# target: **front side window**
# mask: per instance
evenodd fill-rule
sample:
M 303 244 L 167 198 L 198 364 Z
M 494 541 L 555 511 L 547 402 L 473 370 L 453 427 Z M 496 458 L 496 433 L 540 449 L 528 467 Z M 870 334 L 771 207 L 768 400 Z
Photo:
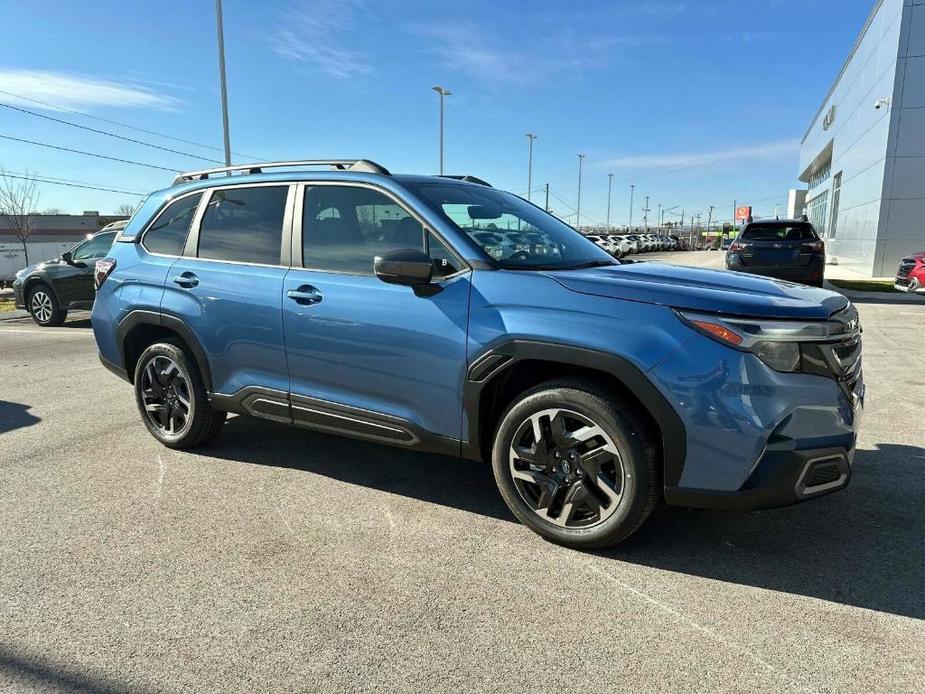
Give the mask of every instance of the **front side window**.
M 170 203 L 158 217 L 143 237 L 142 244 L 149 252 L 167 255 L 181 255 L 186 242 L 187 236 L 201 198 L 201 193 L 181 198 Z
M 374 258 L 390 250 L 403 249 L 425 250 L 425 233 L 423 225 L 392 199 L 380 192 L 359 186 L 325 186 L 307 187 L 304 197 L 302 237 L 303 241 L 303 265 L 307 268 L 327 271 L 372 274 Z
M 211 196 L 201 223 L 198 244 L 198 257 L 255 264 L 276 265 L 280 263 L 281 243 L 288 186 L 257 186 L 214 190 Z
M 561 269 L 618 264 L 609 254 L 575 230 L 554 217 L 513 194 L 482 186 L 435 183 L 408 184 L 434 211 L 471 238 L 502 268 L 522 270 Z
M 111 232 L 97 235 L 77 246 L 72 252 L 72 259 L 75 261 L 85 261 L 105 258 L 109 251 L 115 238 L 115 232 Z

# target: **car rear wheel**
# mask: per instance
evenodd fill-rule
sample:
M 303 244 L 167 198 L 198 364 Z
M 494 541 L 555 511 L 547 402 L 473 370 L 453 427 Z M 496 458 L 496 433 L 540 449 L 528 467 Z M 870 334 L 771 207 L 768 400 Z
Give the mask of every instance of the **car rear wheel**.
M 67 310 L 61 308 L 51 289 L 45 283 L 37 283 L 30 290 L 27 305 L 28 310 L 34 321 L 42 327 L 51 327 L 63 324 L 67 316 Z
M 514 402 L 503 416 L 496 432 L 492 455 L 495 478 L 505 502 L 520 521 L 548 540 L 574 548 L 593 549 L 614 545 L 630 536 L 649 516 L 658 498 L 658 478 L 655 450 L 646 429 L 628 406 L 607 390 L 590 381 L 565 379 L 545 383 L 525 393 Z
M 227 412 L 215 410 L 211 407 L 205 387 L 195 361 L 190 358 L 180 344 L 169 340 L 150 345 L 142 354 L 136 366 L 134 380 L 136 400 L 143 422 L 151 434 L 167 447 L 181 449 L 194 447 L 214 437 L 220 430 L 227 416 Z

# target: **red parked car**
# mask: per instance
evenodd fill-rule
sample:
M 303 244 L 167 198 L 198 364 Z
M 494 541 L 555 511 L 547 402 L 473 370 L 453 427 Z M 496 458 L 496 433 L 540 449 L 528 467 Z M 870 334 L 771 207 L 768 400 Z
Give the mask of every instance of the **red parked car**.
M 925 293 L 925 251 L 910 254 L 902 259 L 897 272 L 894 285 L 896 289 L 908 292 L 921 292 Z

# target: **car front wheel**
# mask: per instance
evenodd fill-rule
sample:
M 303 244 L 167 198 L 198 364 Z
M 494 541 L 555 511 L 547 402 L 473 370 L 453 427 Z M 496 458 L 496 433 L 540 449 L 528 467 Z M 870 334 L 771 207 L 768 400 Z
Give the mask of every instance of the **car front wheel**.
M 27 308 L 35 323 L 43 327 L 51 327 L 63 324 L 67 316 L 67 310 L 61 307 L 50 288 L 45 283 L 38 283 L 30 289 Z
M 627 538 L 647 519 L 658 499 L 658 477 L 655 449 L 645 427 L 629 406 L 607 390 L 590 381 L 563 379 L 542 384 L 519 397 L 502 417 L 495 436 L 492 459 L 495 478 L 505 502 L 520 521 L 548 540 L 578 549 L 595 549 L 614 545 Z

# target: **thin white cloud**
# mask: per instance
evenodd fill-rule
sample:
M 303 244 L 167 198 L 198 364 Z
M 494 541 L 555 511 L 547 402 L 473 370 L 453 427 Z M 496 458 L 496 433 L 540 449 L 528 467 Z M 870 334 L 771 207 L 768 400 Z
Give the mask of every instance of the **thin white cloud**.
M 661 154 L 624 156 L 600 162 L 598 166 L 606 168 L 636 169 L 663 168 L 692 168 L 698 166 L 732 163 L 742 161 L 769 160 L 795 156 L 799 150 L 799 139 L 788 139 L 756 144 L 739 146 L 703 152 L 682 152 Z
M 473 24 L 450 22 L 428 22 L 412 24 L 407 27 L 410 32 L 426 40 L 426 49 L 437 56 L 444 67 L 466 74 L 477 79 L 502 82 L 516 82 L 531 81 L 538 76 L 538 63 L 529 57 L 514 50 L 498 48 L 489 44 L 482 33 Z
M 281 12 L 271 39 L 275 51 L 281 56 L 310 66 L 334 78 L 347 79 L 372 73 L 374 68 L 362 53 L 343 46 L 347 41 L 346 33 L 354 26 L 356 14 L 367 10 L 365 0 L 317 0 L 311 3 L 285 9 Z
M 102 106 L 109 108 L 152 108 L 160 110 L 177 110 L 181 101 L 142 85 L 71 73 L 21 69 L 0 69 L 0 96 L 4 102 L 25 106 L 36 106 L 35 100 L 49 103 L 66 108 L 85 109 Z

